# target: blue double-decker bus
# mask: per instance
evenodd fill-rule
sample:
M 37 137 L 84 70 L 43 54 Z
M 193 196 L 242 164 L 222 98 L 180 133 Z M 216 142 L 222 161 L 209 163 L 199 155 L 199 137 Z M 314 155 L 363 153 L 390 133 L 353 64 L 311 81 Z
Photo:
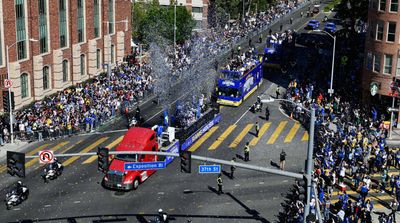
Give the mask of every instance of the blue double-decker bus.
M 270 38 L 267 40 L 267 44 L 264 50 L 264 66 L 267 68 L 276 69 L 280 69 L 282 60 L 282 40 L 272 39 L 274 38 Z
M 256 58 L 252 59 L 251 65 L 247 64 L 242 66 L 242 69 L 236 70 L 221 70 L 217 85 L 217 103 L 224 105 L 238 106 L 258 88 L 261 84 L 263 79 L 262 62 L 262 56 L 259 60 Z

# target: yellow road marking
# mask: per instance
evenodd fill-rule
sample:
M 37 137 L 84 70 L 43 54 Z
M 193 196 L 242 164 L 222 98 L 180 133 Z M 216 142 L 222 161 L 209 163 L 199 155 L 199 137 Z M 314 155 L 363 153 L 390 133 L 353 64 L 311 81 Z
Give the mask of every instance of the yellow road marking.
M 400 171 L 392 171 L 388 172 L 389 177 L 390 176 L 394 174 L 397 175 L 399 175 L 400 173 Z M 370 176 L 372 177 L 381 177 L 382 175 L 382 173 L 375 173 Z
M 54 147 L 48 150 L 52 150 L 53 152 L 58 150 L 63 147 L 69 143 L 69 141 L 66 141 L 62 142 L 58 144 Z M 39 159 L 38 158 L 34 158 L 25 163 L 25 168 L 28 168 L 34 164 L 39 162 Z
M 103 137 L 91 144 L 87 147 L 78 153 L 86 153 L 88 152 L 105 141 L 110 137 Z M 64 162 L 63 163 L 64 166 L 67 166 L 73 162 L 80 158 L 80 156 L 75 156 L 71 157 L 67 160 Z
M 247 125 L 242 131 L 234 140 L 229 146 L 229 148 L 236 148 L 238 144 L 242 141 L 245 136 L 250 130 L 253 126 L 253 124 L 247 124 Z
M 26 156 L 30 156 L 35 155 L 40 151 L 46 149 L 44 148 L 50 145 L 49 143 L 46 144 L 44 144 L 31 151 L 26 154 Z
M 267 142 L 267 144 L 271 144 L 275 143 L 275 142 L 282 131 L 286 125 L 288 121 L 281 121 L 276 129 Z
M 294 124 L 290 131 L 286 137 L 284 141 L 285 143 L 290 142 L 292 141 L 300 126 L 300 124 L 298 123 L 294 123 Z
M 79 141 L 67 148 L 60 152 L 60 154 L 66 153 L 68 151 L 73 148 L 77 145 L 83 141 L 84 140 L 79 140 Z
M 109 144 L 110 145 L 104 146 L 110 150 L 114 147 L 121 142 L 124 136 L 123 134 L 122 136 L 121 136 Z M 95 156 L 92 156 L 84 161 L 82 164 L 88 164 L 92 162 L 97 159 L 98 156 L 94 155 Z
M 219 128 L 219 126 L 215 126 L 213 127 L 199 139 L 197 140 L 195 144 L 192 145 L 188 151 L 193 152 L 197 150 L 213 133 Z
M 1 165 L 0 168 L 0 173 L 1 173 L 6 170 L 7 166 L 5 165 Z
M 305 131 L 303 136 L 301 140 L 302 141 L 308 141 L 309 137 L 309 135 L 307 131 Z
M 237 126 L 238 125 L 230 125 L 216 140 L 210 147 L 208 150 L 213 150 L 217 149 L 220 144 L 226 139 Z
M 255 146 L 263 135 L 267 130 L 270 127 L 271 123 L 272 122 L 266 122 L 261 128 L 259 133 L 259 137 L 255 137 L 251 140 L 250 144 L 251 146 Z

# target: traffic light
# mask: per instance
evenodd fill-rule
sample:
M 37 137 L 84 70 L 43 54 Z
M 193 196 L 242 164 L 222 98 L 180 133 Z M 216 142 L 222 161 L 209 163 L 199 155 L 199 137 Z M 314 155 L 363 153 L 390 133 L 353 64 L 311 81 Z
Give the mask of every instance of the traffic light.
M 108 171 L 109 167 L 109 149 L 104 147 L 98 147 L 98 153 L 97 151 L 98 159 L 98 170 L 104 172 L 102 173 L 106 173 Z
M 302 180 L 299 180 L 299 199 L 305 203 L 306 203 L 307 195 L 307 179 L 305 175 Z
M 19 177 L 24 178 L 25 176 L 25 154 L 11 151 L 7 151 L 7 173 L 8 173 L 12 176 L 16 175 Z
M 9 93 L 8 91 L 4 91 L 2 92 L 3 96 L 3 104 L 4 112 L 10 112 L 9 102 L 10 103 Z M 11 92 L 11 105 L 13 110 L 15 109 L 14 92 Z
M 189 151 L 182 151 L 180 152 L 181 168 L 181 172 L 187 173 L 191 173 L 191 152 Z

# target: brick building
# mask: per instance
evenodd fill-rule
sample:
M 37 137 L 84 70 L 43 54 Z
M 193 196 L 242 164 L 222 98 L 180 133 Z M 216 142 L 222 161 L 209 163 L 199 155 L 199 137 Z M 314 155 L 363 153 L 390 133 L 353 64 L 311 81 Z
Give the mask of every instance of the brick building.
M 14 94 L 15 105 L 16 109 L 63 89 L 69 86 L 86 80 L 103 71 L 103 64 L 108 63 L 113 64 L 117 61 L 121 61 L 126 54 L 130 52 L 131 34 L 131 1 L 127 0 L 1 0 L 0 5 L 0 85 L 4 90 L 4 80 L 7 76 L 7 48 L 9 48 L 9 74 L 13 83 L 12 90 Z
M 362 83 L 363 87 L 363 100 L 390 107 L 392 102 L 392 97 L 388 96 L 391 92 L 390 86 L 393 78 L 400 78 L 400 23 L 399 0 L 369 0 L 368 17 L 368 31 L 366 35 L 365 54 L 365 61 L 363 69 Z M 377 94 L 373 97 L 370 91 L 371 85 L 379 86 Z
M 208 7 L 208 4 L 209 0 L 177 0 L 177 5 L 184 6 L 186 6 L 187 10 L 191 11 L 193 17 L 196 22 L 196 24 L 195 29 L 199 30 L 200 29 L 207 28 Z M 172 0 L 159 0 L 160 5 L 163 6 L 169 6 L 171 1 Z

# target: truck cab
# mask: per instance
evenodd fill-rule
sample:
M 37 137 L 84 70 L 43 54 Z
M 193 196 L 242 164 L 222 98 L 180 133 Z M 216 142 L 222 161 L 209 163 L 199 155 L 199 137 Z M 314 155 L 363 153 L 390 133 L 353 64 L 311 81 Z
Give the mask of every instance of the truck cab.
M 104 177 L 102 183 L 104 187 L 112 189 L 123 190 L 128 190 L 137 189 L 140 183 L 144 182 L 147 178 L 153 174 L 156 170 L 146 170 L 124 171 L 124 163 L 141 162 L 154 162 L 158 160 L 158 156 L 154 155 L 134 154 L 116 154 L 110 162 L 109 170 Z M 145 128 L 134 127 L 129 129 L 121 142 L 116 149 L 116 151 L 159 151 L 157 139 L 155 131 Z

